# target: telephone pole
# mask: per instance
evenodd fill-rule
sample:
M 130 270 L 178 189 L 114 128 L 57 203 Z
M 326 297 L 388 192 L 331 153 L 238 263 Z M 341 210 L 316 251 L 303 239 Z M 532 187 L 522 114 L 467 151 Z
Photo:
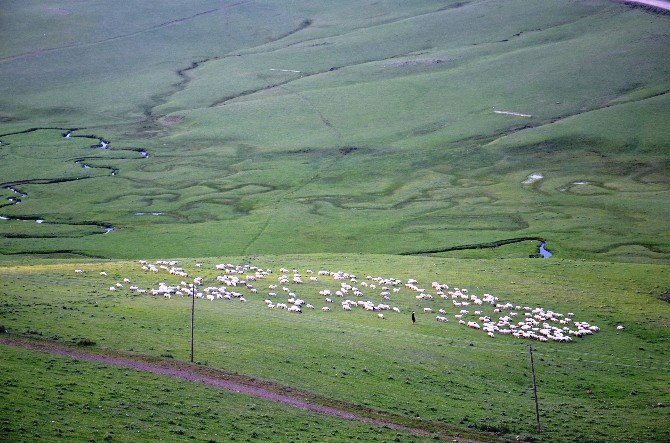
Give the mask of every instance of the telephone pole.
M 536 430 L 538 433 L 541 432 L 540 419 L 539 410 L 539 406 L 537 392 L 535 371 L 534 367 L 533 352 L 532 345 L 529 345 L 530 361 L 532 376 L 533 393 L 535 405 L 536 425 Z
M 194 326 L 195 306 L 196 286 L 193 282 L 192 289 L 192 298 L 191 321 L 191 335 L 190 362 L 193 363 L 194 359 Z

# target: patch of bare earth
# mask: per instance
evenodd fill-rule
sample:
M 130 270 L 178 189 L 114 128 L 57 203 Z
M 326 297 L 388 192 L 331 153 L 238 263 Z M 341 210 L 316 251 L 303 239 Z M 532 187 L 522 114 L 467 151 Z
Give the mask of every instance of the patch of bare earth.
M 195 364 L 140 355 L 123 353 L 96 348 L 86 348 L 0 333 L 0 345 L 26 349 L 87 361 L 128 368 L 202 384 L 231 392 L 249 395 L 312 412 L 322 414 L 341 419 L 357 421 L 373 426 L 391 429 L 416 435 L 457 442 L 503 441 L 493 435 L 468 433 L 468 437 L 463 437 L 461 432 L 442 424 L 389 414 L 338 401 L 307 392 L 248 376 L 223 371 Z
M 167 126 L 171 126 L 179 124 L 183 119 L 185 117 L 178 115 L 173 115 L 171 116 L 165 116 L 160 118 L 159 121 L 163 124 Z

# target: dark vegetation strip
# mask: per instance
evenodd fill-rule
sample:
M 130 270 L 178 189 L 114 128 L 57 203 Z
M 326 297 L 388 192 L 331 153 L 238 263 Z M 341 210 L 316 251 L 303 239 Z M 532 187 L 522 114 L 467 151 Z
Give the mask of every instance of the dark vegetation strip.
M 501 441 L 497 436 L 461 430 L 439 423 L 415 419 L 387 413 L 339 401 L 253 377 L 180 361 L 100 349 L 90 349 L 96 343 L 85 339 L 78 342 L 79 346 L 62 344 L 47 340 L 24 337 L 2 333 L 0 337 L 0 345 L 33 350 L 88 361 L 123 367 L 198 383 L 237 393 L 249 395 L 312 412 L 342 419 L 358 421 L 369 425 L 407 432 L 417 435 L 458 442 Z
M 620 247 L 631 246 L 639 246 L 643 247 L 652 252 L 660 254 L 665 254 L 669 252 L 669 251 L 662 249 L 658 244 L 643 242 L 636 242 L 632 241 L 630 242 L 623 242 L 610 244 L 604 247 L 595 250 L 595 252 L 600 254 L 610 252 Z
M 541 237 L 520 237 L 518 238 L 506 239 L 485 243 L 464 245 L 428 250 L 424 250 L 409 252 L 402 252 L 398 255 L 417 255 L 430 254 L 454 251 L 472 249 L 480 249 L 495 248 L 509 244 L 527 241 L 539 241 L 544 243 L 545 239 Z
M 276 87 L 280 87 L 289 83 L 296 81 L 293 78 L 263 86 L 258 88 L 250 89 L 241 92 L 237 94 L 233 95 L 226 96 L 215 101 L 208 107 L 216 107 L 221 106 L 226 104 L 230 101 L 261 92 L 269 90 Z M 319 72 L 315 74 L 308 74 L 307 76 L 320 74 L 323 72 Z M 305 76 L 300 77 L 305 79 Z
M 0 137 L 29 133 L 34 132 L 40 130 L 55 130 L 72 132 L 73 131 L 77 129 L 75 128 L 71 128 L 49 127 L 34 127 L 25 130 L 17 131 L 8 133 L 0 134 Z
M 271 40 L 271 42 L 278 41 L 288 37 L 301 31 L 309 27 L 313 22 L 311 19 L 304 19 L 298 27 L 290 31 Z
M 203 64 L 208 62 L 223 59 L 219 56 L 215 56 L 192 62 L 188 67 L 177 70 L 176 73 L 181 79 L 179 82 L 173 85 L 174 90 L 152 97 L 153 104 L 146 105 L 144 108 L 144 114 L 147 119 L 151 121 L 157 120 L 160 116 L 156 116 L 153 111 L 156 107 L 166 103 L 170 97 L 179 92 L 185 90 L 191 79 L 187 73 L 196 69 Z M 214 102 L 208 107 L 213 107 L 225 104 L 226 102 L 242 96 L 253 94 L 292 81 L 292 79 L 279 84 L 271 85 L 255 90 L 251 90 L 243 92 L 234 96 L 225 97 Z M 277 41 L 303 30 L 312 24 L 312 19 L 305 19 L 298 27 L 279 37 L 271 41 Z M 225 9 L 235 6 L 241 5 L 248 2 L 240 2 L 227 6 Z
M 314 41 L 321 41 L 330 38 L 347 36 L 354 33 L 382 26 L 390 25 L 426 16 L 440 13 L 466 6 L 473 1 L 466 1 L 464 2 L 459 2 L 449 5 L 443 6 L 435 10 L 425 12 L 414 15 L 410 15 L 382 20 L 378 23 L 366 25 L 349 29 L 343 33 L 339 34 L 322 35 L 317 37 L 304 39 L 281 47 L 275 47 L 270 49 L 264 48 L 268 43 L 264 43 L 256 47 L 249 48 L 244 51 L 244 55 L 265 54 L 274 52 L 298 45 L 302 45 Z M 283 38 L 296 32 L 295 31 L 283 36 Z
M 83 176 L 79 177 L 68 177 L 49 179 L 32 179 L 20 180 L 8 182 L 0 183 L 0 187 L 1 187 L 30 184 L 54 184 L 75 181 L 83 180 L 93 178 L 99 178 L 96 176 Z
M 95 259 L 109 259 L 110 257 L 85 253 L 83 252 L 67 249 L 59 249 L 61 250 L 45 251 L 26 250 L 12 251 L 6 251 L 0 250 L 0 255 L 11 256 L 27 255 L 32 256 L 61 255 L 71 256 L 76 257 L 81 257 Z

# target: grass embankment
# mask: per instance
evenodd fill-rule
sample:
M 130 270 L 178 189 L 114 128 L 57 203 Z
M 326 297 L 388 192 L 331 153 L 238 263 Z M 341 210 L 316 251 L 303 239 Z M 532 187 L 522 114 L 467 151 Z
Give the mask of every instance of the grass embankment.
M 387 312 L 384 321 L 365 311 L 343 312 L 336 302 L 329 313 L 319 311 L 324 301 L 317 291 L 338 286 L 332 279 L 292 286 L 292 291 L 317 307 L 300 315 L 265 308 L 268 286 L 277 280 L 255 282 L 259 295 L 244 293 L 249 302 L 197 300 L 196 311 L 196 359 L 205 365 L 305 390 L 328 398 L 411 418 L 474 430 L 500 432 L 508 436 L 521 435 L 547 441 L 624 441 L 636 438 L 647 441 L 664 441 L 668 435 L 667 418 L 669 363 L 667 336 L 670 307 L 658 297 L 670 288 L 667 266 L 531 260 L 492 261 L 361 255 L 347 258 L 330 255 L 259 257 L 252 263 L 277 270 L 281 266 L 301 269 L 329 269 L 406 279 L 415 276 L 426 288 L 434 280 L 481 294 L 488 292 L 515 303 L 576 314 L 575 319 L 600 326 L 601 332 L 569 344 L 534 343 L 544 433 L 533 435 L 533 415 L 526 341 L 498 335 L 492 340 L 482 333 L 457 324 L 453 316 L 459 309 L 440 299 L 417 301 L 407 288 L 392 296 L 391 304 L 401 309 L 401 314 Z M 145 274 L 136 263 L 104 262 L 85 264 L 3 267 L 3 321 L 10 332 L 73 343 L 88 339 L 105 349 L 188 360 L 190 300 L 131 295 L 123 290 L 110 292 L 108 287 L 126 277 L 141 287 L 154 287 L 160 281 L 176 283 L 182 279 L 166 274 Z M 190 259 L 183 266 L 206 278 L 204 285 L 215 284 L 214 259 L 204 259 L 204 267 L 196 272 Z M 446 308 L 450 323 L 437 323 L 433 314 L 422 314 L 423 307 Z M 408 321 L 412 309 L 419 315 L 417 326 Z M 383 300 L 371 290 L 362 299 Z M 76 266 L 86 271 L 83 277 L 73 274 Z M 109 274 L 106 278 L 97 274 L 103 269 Z

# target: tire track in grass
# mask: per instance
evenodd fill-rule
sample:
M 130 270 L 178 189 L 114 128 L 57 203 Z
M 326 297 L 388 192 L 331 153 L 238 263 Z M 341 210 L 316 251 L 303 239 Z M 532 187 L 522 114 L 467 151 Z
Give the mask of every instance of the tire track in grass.
M 227 10 L 233 7 L 243 5 L 251 0 L 246 0 L 222 7 L 196 13 L 192 15 L 171 20 L 151 26 L 147 28 L 132 32 L 118 35 L 90 42 L 76 43 L 55 47 L 46 48 L 12 55 L 0 58 L 0 63 L 10 62 L 22 58 L 50 52 L 55 52 L 68 49 L 79 48 L 84 48 L 106 43 L 113 41 L 136 36 L 166 27 L 182 23 L 206 15 Z
M 234 393 L 248 395 L 311 412 L 339 419 L 361 422 L 367 425 L 409 433 L 413 435 L 460 442 L 501 441 L 496 436 L 462 431 L 439 424 L 386 413 L 341 402 L 304 391 L 258 379 L 254 377 L 226 372 L 204 366 L 140 355 L 132 355 L 98 349 L 90 350 L 43 340 L 32 339 L 4 334 L 0 336 L 0 345 L 25 349 L 86 361 L 127 368 L 205 385 Z M 466 432 L 468 437 L 455 436 Z

